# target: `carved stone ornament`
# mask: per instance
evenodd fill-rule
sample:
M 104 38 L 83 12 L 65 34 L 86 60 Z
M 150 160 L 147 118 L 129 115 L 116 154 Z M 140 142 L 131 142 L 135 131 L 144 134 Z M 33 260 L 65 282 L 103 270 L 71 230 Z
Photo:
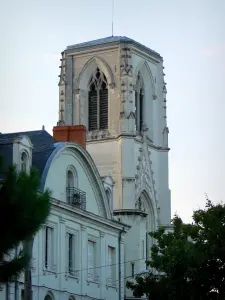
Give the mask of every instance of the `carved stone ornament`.
M 98 130 L 88 131 L 87 134 L 87 140 L 99 140 L 103 138 L 107 138 L 111 136 L 111 135 L 108 129 L 103 129 L 105 130 Z
M 81 229 L 82 231 L 86 231 L 86 226 L 82 225 L 81 224 Z
M 131 56 L 131 52 L 129 47 L 125 46 L 122 48 L 121 61 L 121 74 L 123 74 L 127 75 L 132 74 Z
M 103 238 L 104 238 L 105 234 L 105 233 L 101 231 L 100 233 L 100 237 Z
M 61 86 L 66 84 L 65 77 L 65 52 L 63 52 L 61 53 L 62 57 L 60 60 L 61 62 L 60 68 L 59 66 L 60 70 L 60 75 L 58 75 L 59 79 L 59 81 L 58 85 Z
M 164 81 L 163 86 L 163 93 L 166 94 L 167 93 L 166 84 Z
M 135 113 L 131 111 L 128 117 L 128 119 L 135 119 Z
M 137 172 L 135 177 L 136 195 L 137 195 L 143 190 L 146 185 L 150 191 L 152 190 L 151 187 L 151 182 L 150 175 L 148 169 L 146 158 L 143 151 L 140 151 L 140 155 L 138 161 L 138 165 L 136 166 Z

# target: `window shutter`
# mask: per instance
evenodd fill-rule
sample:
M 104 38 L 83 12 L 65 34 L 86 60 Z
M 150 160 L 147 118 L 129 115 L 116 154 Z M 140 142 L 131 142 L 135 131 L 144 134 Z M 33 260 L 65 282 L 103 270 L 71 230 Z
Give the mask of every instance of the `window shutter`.
M 107 129 L 108 127 L 108 89 L 105 88 L 100 90 L 100 129 Z
M 91 90 L 89 93 L 89 131 L 96 130 L 97 130 L 97 112 L 97 91 L 95 90 Z

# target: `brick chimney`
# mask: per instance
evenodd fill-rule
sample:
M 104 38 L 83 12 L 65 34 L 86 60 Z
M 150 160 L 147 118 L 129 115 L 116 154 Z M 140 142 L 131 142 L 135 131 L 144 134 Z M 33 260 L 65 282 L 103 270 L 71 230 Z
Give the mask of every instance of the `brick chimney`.
M 53 136 L 57 142 L 74 142 L 80 144 L 85 150 L 86 148 L 86 127 L 83 125 L 71 125 L 69 126 L 57 126 L 53 127 Z

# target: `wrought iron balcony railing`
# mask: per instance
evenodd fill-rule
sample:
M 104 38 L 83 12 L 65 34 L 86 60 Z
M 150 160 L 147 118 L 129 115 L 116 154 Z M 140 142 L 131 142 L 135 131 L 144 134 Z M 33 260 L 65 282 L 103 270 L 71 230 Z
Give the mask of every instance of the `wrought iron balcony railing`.
M 73 187 L 67 187 L 66 192 L 67 190 L 67 202 L 72 205 L 80 209 L 86 210 L 86 193 L 77 188 Z

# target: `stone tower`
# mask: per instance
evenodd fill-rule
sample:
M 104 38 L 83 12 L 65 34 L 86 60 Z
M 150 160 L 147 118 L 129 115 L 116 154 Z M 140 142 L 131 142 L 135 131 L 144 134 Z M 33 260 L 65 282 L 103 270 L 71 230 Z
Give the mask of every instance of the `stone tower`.
M 168 132 L 166 110 L 166 84 L 164 80 L 163 59 L 159 54 L 152 50 L 127 37 L 109 37 L 80 44 L 68 46 L 62 54 L 59 87 L 59 124 L 81 124 L 87 127 L 87 149 L 93 158 L 102 177 L 114 216 L 123 222 L 132 226 L 128 234 L 125 238 L 125 279 L 146 269 L 145 261 L 149 254 L 151 240 L 147 233 L 157 228 L 159 224 L 169 226 L 171 218 L 170 192 L 168 181 Z

